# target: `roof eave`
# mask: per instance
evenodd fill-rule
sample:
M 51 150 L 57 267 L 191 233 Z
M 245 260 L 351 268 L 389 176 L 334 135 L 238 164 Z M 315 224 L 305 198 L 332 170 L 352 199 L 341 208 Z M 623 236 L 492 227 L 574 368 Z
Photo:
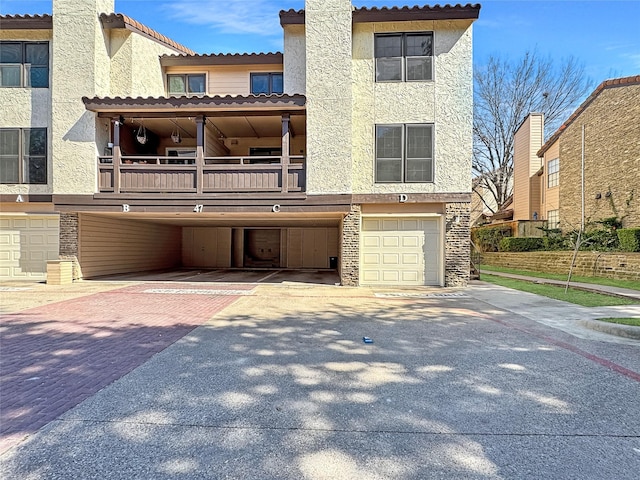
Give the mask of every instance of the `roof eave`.
M 53 30 L 53 25 L 52 16 L 48 14 L 41 15 L 0 15 L 0 30 Z
M 163 67 L 172 66 L 188 66 L 211 65 L 283 65 L 283 54 L 279 52 L 269 53 L 235 54 L 186 55 L 164 55 L 160 57 L 160 62 Z

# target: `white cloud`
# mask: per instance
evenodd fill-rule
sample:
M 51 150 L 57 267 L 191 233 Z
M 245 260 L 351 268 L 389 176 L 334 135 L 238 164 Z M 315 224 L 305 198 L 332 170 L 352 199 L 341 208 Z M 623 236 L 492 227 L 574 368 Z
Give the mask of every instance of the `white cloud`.
M 181 0 L 176 0 L 172 2 L 163 2 L 161 8 L 170 18 L 189 24 L 206 26 L 221 33 L 248 34 L 268 37 L 276 35 L 281 36 L 282 32 L 279 22 L 279 10 L 291 8 L 292 4 L 297 4 L 301 9 L 300 2 L 281 0 L 211 0 L 207 1 Z

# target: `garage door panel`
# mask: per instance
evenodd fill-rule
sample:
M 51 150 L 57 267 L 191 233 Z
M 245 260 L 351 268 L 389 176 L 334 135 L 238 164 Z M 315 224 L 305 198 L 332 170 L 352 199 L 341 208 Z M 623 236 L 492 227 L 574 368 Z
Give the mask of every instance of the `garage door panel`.
M 396 218 L 372 219 L 363 219 L 361 237 L 361 284 L 396 285 L 440 285 L 440 246 L 439 221 L 435 219 L 413 218 Z
M 400 246 L 400 239 L 399 237 L 394 235 L 389 235 L 391 236 L 384 236 L 382 239 L 382 246 L 386 248 L 396 248 Z
M 31 279 L 44 280 L 46 276 L 46 265 L 48 260 L 57 260 L 59 250 L 59 217 L 55 215 L 27 214 L 6 214 L 0 221 L 3 231 L 0 235 L 0 279 L 6 280 L 15 279 Z

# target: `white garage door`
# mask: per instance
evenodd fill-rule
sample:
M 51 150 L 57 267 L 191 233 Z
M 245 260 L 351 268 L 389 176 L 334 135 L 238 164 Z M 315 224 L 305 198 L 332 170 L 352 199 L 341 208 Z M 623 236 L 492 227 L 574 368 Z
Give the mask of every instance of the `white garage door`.
M 59 215 L 44 215 L 25 214 L 21 215 L 0 215 L 0 280 L 46 280 L 46 266 L 48 260 L 57 260 L 59 249 Z
M 410 218 L 376 218 L 365 217 L 362 222 L 361 245 L 360 282 L 363 285 L 440 285 L 440 245 L 441 239 L 438 219 Z

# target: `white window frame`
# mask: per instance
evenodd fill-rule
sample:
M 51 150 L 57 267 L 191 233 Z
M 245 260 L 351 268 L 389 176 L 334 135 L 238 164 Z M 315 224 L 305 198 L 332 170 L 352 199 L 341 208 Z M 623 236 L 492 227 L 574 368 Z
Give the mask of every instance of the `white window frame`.
M 556 188 L 559 184 L 559 159 L 555 158 L 547 162 L 547 188 Z
M 560 210 L 556 209 L 555 210 L 551 210 L 547 211 L 547 228 L 550 229 L 557 229 L 559 226 L 560 219 L 559 218 L 559 211 Z

